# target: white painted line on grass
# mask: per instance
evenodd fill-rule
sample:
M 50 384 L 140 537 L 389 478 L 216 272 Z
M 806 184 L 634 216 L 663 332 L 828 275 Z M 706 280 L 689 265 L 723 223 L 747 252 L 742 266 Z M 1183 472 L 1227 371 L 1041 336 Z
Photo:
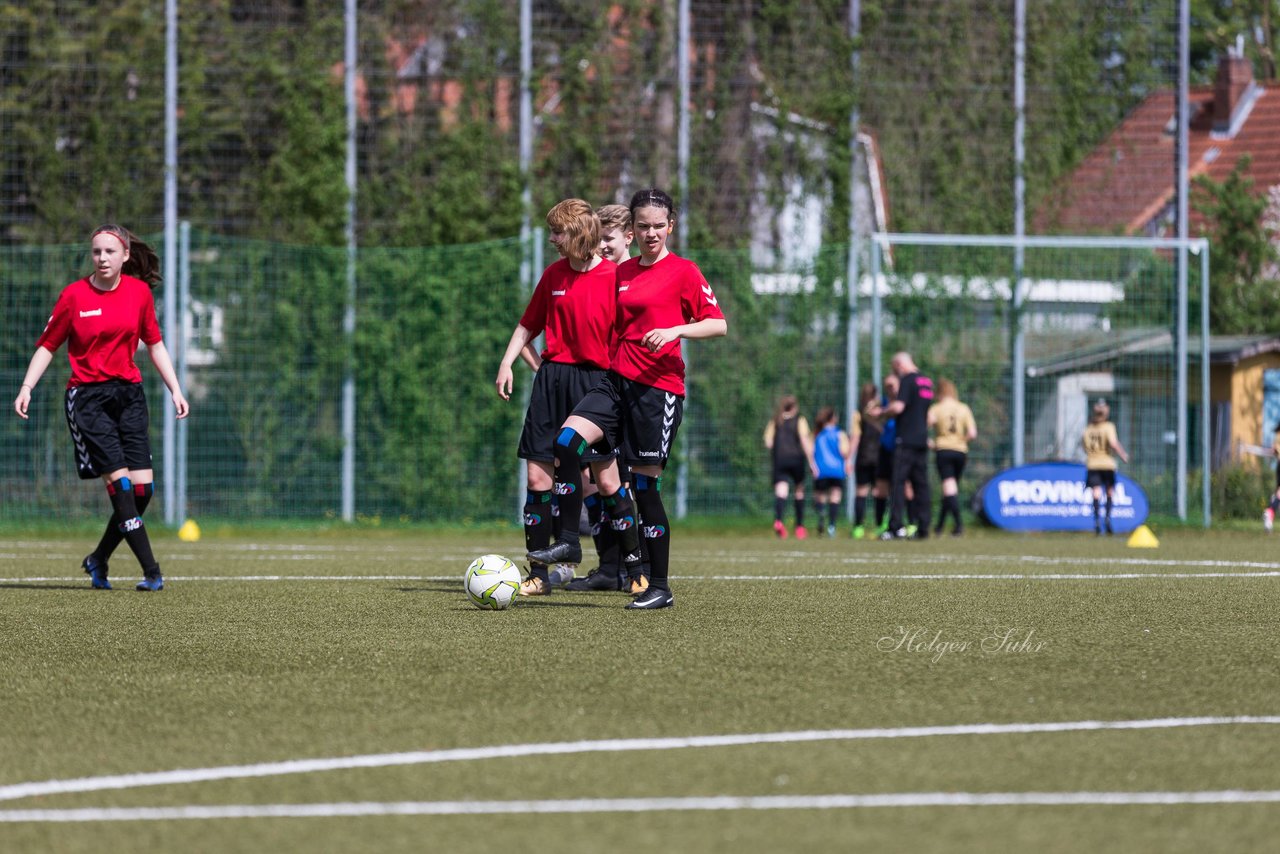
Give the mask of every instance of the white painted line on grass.
M 689 581 L 771 582 L 828 581 L 1099 581 L 1134 580 L 1245 579 L 1267 579 L 1280 578 L 1280 570 L 1274 571 L 1242 572 L 1060 573 L 819 573 L 760 575 L 697 575 L 678 573 L 671 575 L 674 580 Z M 202 575 L 195 576 L 165 575 L 166 582 L 382 582 L 386 581 L 441 582 L 457 582 L 461 576 L 383 575 Z M 64 583 L 70 581 L 88 582 L 82 574 L 61 576 L 0 577 L 0 586 L 9 584 Z
M 235 779 L 255 778 L 362 768 L 371 768 L 517 757 L 668 750 L 831 741 L 850 741 L 947 736 L 1052 733 L 1090 731 L 1145 730 L 1210 726 L 1279 725 L 1280 716 L 1222 716 L 1103 721 L 1078 721 L 998 724 L 990 723 L 937 726 L 798 731 L 697 736 L 519 744 L 294 760 L 246 765 L 186 769 L 0 785 L 0 802 L 28 797 Z
M 0 823 L 38 822 L 43 823 L 197 820 L 270 818 L 330 818 L 335 817 L 619 813 L 710 811 L 814 810 L 927 807 L 1202 805 L 1280 803 L 1280 790 L 1214 790 L 1210 791 L 935 792 L 777 796 L 727 796 L 494 801 L 354 802 L 302 804 L 237 805 L 122 808 L 92 808 L 0 810 Z

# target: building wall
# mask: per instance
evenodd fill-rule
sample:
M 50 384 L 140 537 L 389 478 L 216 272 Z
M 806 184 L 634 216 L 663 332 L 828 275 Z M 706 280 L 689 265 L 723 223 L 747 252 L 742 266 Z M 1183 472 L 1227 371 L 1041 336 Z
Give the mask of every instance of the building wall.
M 1269 445 L 1271 437 L 1263 435 L 1264 390 L 1263 375 L 1265 370 L 1280 369 L 1280 354 L 1269 353 L 1243 360 L 1236 365 L 1231 377 L 1232 448 L 1234 452 L 1240 443 Z M 1256 457 L 1244 454 L 1244 459 L 1258 461 Z

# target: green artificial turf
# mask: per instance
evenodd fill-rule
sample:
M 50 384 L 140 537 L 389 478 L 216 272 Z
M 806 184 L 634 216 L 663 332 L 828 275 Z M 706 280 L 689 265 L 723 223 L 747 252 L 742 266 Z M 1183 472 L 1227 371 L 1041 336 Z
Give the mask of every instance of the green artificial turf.
M 676 608 L 654 613 L 626 612 L 622 593 L 558 594 L 497 613 L 477 611 L 462 596 L 461 575 L 472 556 L 492 551 L 520 557 L 518 531 L 215 531 L 192 545 L 162 536 L 155 545 L 169 584 L 159 595 L 133 592 L 136 566 L 123 550 L 112 560 L 116 591 L 92 591 L 78 567 L 90 536 L 0 538 L 0 787 L 29 782 L 306 759 L 552 742 L 851 729 L 1280 714 L 1280 657 L 1274 644 L 1280 585 L 1280 542 L 1252 532 L 1167 531 L 1158 549 L 1127 549 L 1122 538 L 977 535 L 907 543 L 819 539 L 778 541 L 756 531 L 682 533 L 677 522 L 673 572 Z M 927 792 L 1181 792 L 1280 789 L 1280 726 L 1260 724 L 1104 731 L 929 736 L 470 759 L 56 794 L 0 801 L 0 810 L 176 806 L 844 795 Z M 1280 818 L 1277 803 L 1155 806 L 975 806 L 239 819 L 0 824 L 0 850 L 116 851 L 770 851 L 1259 850 L 1272 843 Z

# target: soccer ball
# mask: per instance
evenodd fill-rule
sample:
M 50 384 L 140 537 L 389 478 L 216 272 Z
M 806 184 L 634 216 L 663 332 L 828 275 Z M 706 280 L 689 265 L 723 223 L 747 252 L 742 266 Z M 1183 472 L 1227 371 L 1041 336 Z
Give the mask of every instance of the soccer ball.
M 468 567 L 464 576 L 464 586 L 467 597 L 478 608 L 492 610 L 503 610 L 511 604 L 517 594 L 521 581 L 521 571 L 508 559 L 500 555 L 489 554 L 476 558 Z

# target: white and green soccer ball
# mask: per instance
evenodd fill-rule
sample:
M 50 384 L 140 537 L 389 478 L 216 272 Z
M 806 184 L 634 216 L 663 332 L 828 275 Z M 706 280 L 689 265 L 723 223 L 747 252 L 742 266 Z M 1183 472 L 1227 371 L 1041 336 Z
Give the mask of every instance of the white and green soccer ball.
M 464 586 L 467 597 L 478 608 L 492 610 L 503 610 L 511 604 L 517 595 L 521 581 L 521 571 L 508 559 L 500 555 L 486 554 L 475 559 L 468 567 L 464 576 Z

